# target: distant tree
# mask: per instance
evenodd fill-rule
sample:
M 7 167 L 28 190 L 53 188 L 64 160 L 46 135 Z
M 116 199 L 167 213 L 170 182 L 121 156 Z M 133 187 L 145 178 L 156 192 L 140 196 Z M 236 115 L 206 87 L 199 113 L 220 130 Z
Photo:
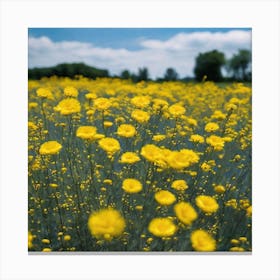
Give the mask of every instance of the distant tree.
M 130 79 L 131 77 L 131 72 L 130 74 L 129 70 L 123 70 L 121 73 L 120 77 L 123 79 Z
M 108 77 L 110 73 L 106 70 L 100 69 L 93 67 L 87 65 L 83 63 L 62 63 L 64 64 L 60 64 L 53 67 L 41 68 L 37 68 L 29 69 L 28 72 L 28 78 L 31 79 L 39 79 L 43 77 L 52 77 L 50 76 L 66 77 L 75 78 L 76 75 L 81 75 L 88 78 L 95 79 L 98 77 Z
M 178 78 L 178 74 L 175 69 L 171 68 L 167 68 L 165 73 L 164 76 L 164 80 L 167 81 L 176 81 Z
M 144 81 L 148 81 L 149 77 L 149 73 L 148 68 L 144 67 L 145 68 L 139 68 L 138 70 L 138 74 L 136 76 L 136 80 L 137 82 Z
M 234 79 L 239 80 L 246 81 L 251 80 L 251 73 L 249 69 L 248 69 L 251 62 L 251 53 L 249 50 L 241 49 L 237 54 L 233 55 L 233 57 L 229 60 L 228 67 L 230 72 L 232 72 L 233 76 Z
M 223 79 L 221 71 L 222 66 L 225 64 L 225 57 L 223 53 L 216 50 L 215 50 L 208 52 L 204 53 L 200 53 L 196 58 L 196 64 L 194 70 L 195 77 L 197 81 L 202 81 L 207 75 L 207 80 L 216 81 L 220 81 Z

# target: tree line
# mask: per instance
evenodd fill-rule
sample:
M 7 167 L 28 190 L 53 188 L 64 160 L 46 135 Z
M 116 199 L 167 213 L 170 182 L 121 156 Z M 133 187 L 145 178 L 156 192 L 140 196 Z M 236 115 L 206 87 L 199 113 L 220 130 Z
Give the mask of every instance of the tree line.
M 227 61 L 224 54 L 216 49 L 205 53 L 199 53 L 195 60 L 194 77 L 179 78 L 177 71 L 171 67 L 166 69 L 163 77 L 155 79 L 157 81 L 178 81 L 176 80 L 187 81 L 191 80 L 202 81 L 207 80 L 216 82 L 229 81 L 244 81 L 251 82 L 251 53 L 249 50 L 241 49 L 229 59 Z M 124 70 L 118 75 L 111 76 L 108 70 L 100 69 L 89 66 L 83 63 L 64 63 L 53 67 L 28 69 L 28 79 L 40 79 L 43 77 L 49 77 L 53 76 L 74 78 L 79 75 L 93 79 L 100 77 L 116 77 L 124 79 L 130 79 L 134 82 L 145 81 L 151 80 L 148 68 L 147 67 L 139 68 L 137 73 L 133 73 L 128 70 Z M 222 75 L 224 71 L 228 74 L 226 76 Z

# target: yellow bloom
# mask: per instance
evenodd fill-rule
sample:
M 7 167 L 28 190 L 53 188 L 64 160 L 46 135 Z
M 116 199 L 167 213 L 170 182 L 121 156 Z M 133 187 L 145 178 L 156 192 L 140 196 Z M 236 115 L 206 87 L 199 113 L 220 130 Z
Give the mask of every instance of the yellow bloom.
M 136 132 L 136 130 L 134 126 L 129 124 L 123 124 L 119 126 L 117 132 L 118 135 L 124 137 L 128 138 L 131 137 L 135 136 Z
M 104 121 L 104 127 L 111 127 L 113 124 L 113 122 L 108 121 Z
M 207 164 L 209 163 L 203 162 L 201 165 L 201 169 L 205 172 L 207 172 L 211 170 L 211 165 Z
M 78 90 L 74 87 L 70 86 L 66 86 L 68 87 L 64 88 L 64 95 L 67 97 L 77 97 L 78 95 Z
M 174 206 L 174 210 L 177 217 L 180 221 L 186 225 L 190 225 L 193 221 L 197 219 L 198 216 L 197 213 L 190 203 L 184 202 L 179 202 Z
M 131 103 L 135 106 L 139 108 L 143 108 L 148 106 L 150 103 L 150 97 L 146 96 L 136 96 L 131 99 Z
M 38 97 L 49 99 L 53 99 L 53 97 L 52 93 L 49 89 L 45 88 L 38 88 L 36 92 Z
M 97 98 L 96 100 L 95 98 L 94 104 L 97 109 L 102 111 L 105 110 L 109 109 L 111 106 L 112 105 L 109 99 L 107 98 Z
M 60 112 L 61 115 L 68 115 L 76 113 L 79 113 L 81 110 L 81 106 L 78 100 L 74 98 L 66 98 L 59 102 L 59 104 L 53 109 L 55 110 L 59 112 Z
M 193 249 L 197 251 L 215 251 L 216 249 L 216 242 L 214 238 L 207 232 L 204 230 L 199 230 L 201 229 L 197 230 L 196 230 L 191 233 L 191 241 Z
M 71 236 L 69 235 L 65 235 L 64 237 L 64 241 L 70 241 L 71 240 Z
M 236 246 L 235 247 L 231 247 L 230 250 L 230 251 L 235 252 L 244 252 L 245 251 L 244 248 Z
M 199 161 L 199 157 L 198 154 L 191 150 L 185 149 L 183 149 L 179 151 L 172 151 L 166 159 L 166 160 L 170 167 L 180 170 L 190 166 L 191 165 L 198 162 Z
M 208 122 L 205 126 L 205 131 L 207 132 L 211 132 L 215 131 L 219 129 L 219 125 L 215 123 L 211 122 L 209 124 Z
M 95 93 L 90 93 L 92 92 L 85 94 L 85 98 L 89 100 L 94 99 L 97 97 Z
M 206 142 L 214 148 L 214 150 L 220 151 L 221 150 L 224 148 L 224 142 L 225 142 L 223 138 L 215 135 L 212 135 L 206 139 Z
M 140 159 L 138 155 L 136 153 L 132 152 L 124 152 L 126 153 L 122 154 L 120 161 L 122 163 L 132 164 L 137 162 L 141 160 Z
M 217 211 L 219 207 L 219 205 L 215 199 L 213 197 L 204 195 L 200 195 L 196 197 L 196 204 L 203 212 L 208 213 L 213 213 Z
M 225 187 L 221 185 L 218 185 L 214 187 L 215 192 L 220 194 L 225 192 Z
M 31 249 L 33 246 L 32 242 L 34 237 L 33 236 L 29 230 L 28 232 L 28 249 Z
M 148 114 L 147 112 L 140 110 L 137 109 L 135 110 L 131 113 L 131 117 L 140 123 L 143 123 L 148 122 L 148 121 L 150 118 L 149 112 Z
M 50 183 L 49 186 L 53 188 L 57 188 L 58 186 L 58 185 L 54 183 Z
M 192 135 L 191 134 L 190 141 L 197 143 L 204 143 L 204 137 L 200 135 L 196 134 Z
M 42 243 L 46 244 L 50 244 L 50 240 L 48 239 L 42 239 Z
M 123 181 L 122 188 L 125 192 L 130 193 L 137 193 L 141 191 L 143 187 L 140 181 L 136 180 L 137 179 L 128 178 Z
M 76 136 L 83 139 L 87 140 L 91 140 L 95 139 L 95 136 L 97 131 L 96 127 L 92 126 L 81 126 L 77 129 L 76 134 Z
M 170 106 L 168 110 L 171 115 L 175 117 L 178 117 L 184 114 L 185 114 L 186 110 L 184 107 L 179 104 L 175 104 L 171 106 Z
M 215 119 L 222 120 L 226 118 L 226 114 L 222 113 L 220 110 L 215 110 L 211 117 L 211 118 Z
M 120 146 L 119 141 L 113 138 L 106 137 L 104 138 L 103 138 L 98 142 L 100 147 L 105 151 L 111 154 L 113 154 L 118 151 L 120 150 Z
M 162 190 L 160 191 L 155 193 L 155 199 L 159 204 L 164 205 L 169 205 L 173 204 L 176 200 L 176 199 L 175 195 L 170 192 L 166 190 Z
M 88 220 L 88 227 L 91 233 L 95 238 L 100 239 L 105 239 L 110 240 L 111 238 L 120 236 L 124 232 L 125 226 L 125 221 L 121 214 L 116 210 L 112 208 L 108 208 L 106 209 L 102 209 L 91 214 Z
M 247 217 L 251 217 L 252 215 L 252 206 L 250 206 L 246 209 L 246 213 Z
M 177 180 L 173 181 L 173 182 L 171 186 L 174 189 L 180 191 L 186 190 L 188 187 L 188 186 L 185 180 Z
M 166 135 L 158 134 L 159 135 L 154 135 L 152 138 L 152 140 L 156 141 L 156 142 L 164 140 L 166 137 Z
M 62 147 L 63 146 L 56 141 L 49 141 L 44 143 L 40 146 L 39 153 L 42 155 L 47 155 L 58 154 Z
M 158 237 L 168 237 L 174 235 L 177 229 L 176 225 L 173 223 L 171 219 L 167 218 L 154 218 L 149 224 L 148 228 L 149 232 Z
M 51 252 L 52 251 L 51 248 L 43 248 L 42 252 Z
M 161 154 L 161 149 L 158 147 L 152 144 L 147 144 L 141 148 L 141 155 L 146 159 L 149 161 L 154 162 L 158 159 L 160 158 Z

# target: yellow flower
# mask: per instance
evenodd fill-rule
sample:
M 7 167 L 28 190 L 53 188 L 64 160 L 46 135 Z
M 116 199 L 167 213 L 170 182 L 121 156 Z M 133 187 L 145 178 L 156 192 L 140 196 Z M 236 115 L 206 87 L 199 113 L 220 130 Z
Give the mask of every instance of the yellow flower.
M 64 241 L 70 241 L 71 240 L 71 236 L 69 235 L 65 235 L 64 237 Z
M 102 111 L 105 110 L 109 109 L 111 106 L 112 105 L 109 99 L 105 98 L 101 98 L 103 97 L 95 99 L 94 104 L 97 109 Z
M 226 114 L 222 113 L 220 110 L 215 110 L 211 117 L 211 118 L 215 119 L 222 120 L 226 118 Z
M 184 114 L 185 114 L 186 110 L 184 107 L 179 104 L 175 104 L 171 106 L 170 106 L 168 110 L 171 115 L 175 117 L 178 117 Z
M 59 104 L 53 109 L 55 110 L 59 112 L 60 112 L 61 115 L 68 115 L 76 113 L 79 113 L 81 110 L 81 106 L 78 100 L 74 98 L 66 98 L 59 102 Z
M 207 172 L 211 170 L 211 165 L 207 164 L 209 163 L 203 162 L 201 165 L 201 169 L 205 172 Z
M 199 161 L 199 157 L 197 153 L 191 150 L 185 149 L 183 149 L 179 151 L 172 151 L 166 159 L 166 160 L 170 167 L 180 170 L 190 166 L 191 165 L 198 162 Z
M 208 213 L 213 213 L 217 211 L 219 207 L 219 205 L 215 199 L 213 197 L 204 195 L 200 195 L 196 197 L 196 204 L 203 212 Z
M 125 226 L 125 221 L 121 214 L 116 210 L 112 208 L 108 208 L 106 209 L 102 209 L 91 214 L 88 220 L 88 227 L 91 233 L 95 238 L 100 239 L 105 239 L 110 240 L 111 238 L 120 236 L 124 232 Z
M 58 185 L 54 183 L 50 183 L 49 186 L 53 188 L 57 188 L 58 186 Z
M 132 152 L 124 152 L 126 153 L 122 154 L 120 161 L 121 163 L 125 163 L 132 164 L 137 162 L 141 160 L 140 159 L 138 155 L 136 153 Z
M 64 88 L 64 95 L 67 97 L 77 97 L 78 95 L 78 90 L 74 87 L 70 86 L 66 86 L 68 87 Z
M 174 235 L 177 229 L 176 225 L 174 224 L 170 218 L 154 218 L 149 224 L 148 228 L 149 232 L 158 237 L 168 237 Z
M 104 127 L 111 127 L 113 124 L 113 122 L 108 121 L 104 121 Z
M 111 154 L 113 154 L 120 150 L 120 145 L 118 141 L 118 140 L 108 137 L 104 137 L 106 138 L 103 138 L 98 142 L 100 147 L 105 151 Z
M 136 96 L 131 99 L 131 103 L 136 106 L 136 107 L 141 108 L 147 107 L 150 103 L 150 97 L 146 96 Z
M 186 225 L 190 225 L 193 221 L 197 219 L 198 216 L 197 213 L 190 203 L 184 202 L 179 202 L 174 206 L 174 210 L 177 217 L 180 221 Z
M 196 230 L 191 233 L 191 243 L 194 250 L 199 251 L 207 251 L 207 252 L 216 250 L 216 242 L 215 240 L 209 233 L 204 230 L 198 229 L 200 230 Z
M 28 247 L 30 250 L 33 246 L 32 242 L 34 237 L 33 236 L 29 230 L 28 232 Z
M 235 252 L 241 252 L 245 251 L 244 248 L 236 246 L 234 247 L 232 247 L 231 246 L 230 251 Z
M 154 135 L 152 138 L 152 140 L 156 141 L 156 142 L 164 140 L 166 137 L 166 135 L 158 134 L 159 135 Z
M 136 132 L 136 130 L 134 126 L 129 124 L 123 124 L 119 126 L 117 132 L 118 135 L 124 137 L 128 138 L 131 137 L 135 136 Z
M 146 159 L 149 161 L 154 162 L 158 159 L 160 158 L 161 154 L 161 149 L 158 147 L 152 144 L 147 144 L 141 148 L 141 155 Z
M 220 194 L 225 192 L 225 187 L 221 185 L 218 185 L 214 187 L 215 192 Z
M 223 138 L 215 135 L 212 135 L 206 139 L 206 142 L 214 148 L 214 150 L 221 151 L 224 147 L 224 142 L 225 142 Z
M 141 191 L 143 187 L 142 186 L 141 182 L 135 179 L 130 178 L 123 180 L 122 188 L 125 192 L 130 193 L 137 193 Z
M 95 139 L 95 136 L 97 131 L 96 127 L 92 126 L 81 126 L 77 129 L 76 134 L 76 136 L 83 139 L 87 140 L 91 140 Z
M 246 209 L 246 213 L 247 217 L 251 217 L 252 215 L 252 206 L 250 206 Z
M 42 155 L 49 155 L 58 154 L 62 147 L 63 146 L 56 141 L 49 141 L 44 143 L 40 146 L 39 153 Z
M 180 191 L 186 190 L 188 187 L 188 186 L 185 180 L 177 180 L 173 181 L 173 182 L 171 186 L 174 189 Z
M 211 132 L 215 131 L 219 129 L 219 125 L 215 123 L 211 122 L 210 122 L 206 124 L 205 127 L 205 131 L 207 132 Z
M 190 141 L 197 143 L 204 143 L 204 137 L 200 135 L 196 134 L 192 135 L 191 134 Z
M 143 123 L 148 122 L 148 121 L 150 118 L 149 112 L 148 114 L 147 112 L 140 110 L 137 109 L 135 110 L 131 113 L 131 117 L 140 123 Z
M 42 252 L 51 252 L 52 251 L 51 248 L 43 248 Z
M 46 244 L 50 244 L 50 240 L 48 239 L 42 239 L 42 243 Z
M 162 190 L 160 191 L 155 193 L 155 199 L 159 204 L 164 205 L 169 205 L 173 204 L 176 200 L 176 199 L 175 195 L 170 192 L 166 190 Z
M 95 93 L 90 93 L 92 92 L 85 94 L 85 98 L 89 100 L 91 99 L 95 99 L 97 97 Z
M 49 89 L 45 88 L 38 88 L 36 92 L 38 97 L 49 99 L 53 99 L 53 97 L 52 93 Z

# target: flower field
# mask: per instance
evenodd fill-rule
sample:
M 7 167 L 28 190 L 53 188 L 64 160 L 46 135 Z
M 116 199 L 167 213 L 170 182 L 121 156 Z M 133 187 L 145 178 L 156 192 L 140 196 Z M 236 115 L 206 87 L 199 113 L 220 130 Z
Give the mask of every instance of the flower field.
M 151 252 L 228 251 L 239 252 L 252 250 L 252 217 L 251 146 L 252 142 L 251 99 L 251 87 L 236 82 L 220 85 L 210 82 L 193 83 L 173 82 L 142 82 L 135 84 L 130 81 L 113 78 L 101 78 L 93 81 L 79 76 L 76 80 L 52 77 L 38 81 L 30 80 L 28 86 L 29 97 L 28 110 L 28 250 L 41 252 L 60 251 L 119 251 Z

